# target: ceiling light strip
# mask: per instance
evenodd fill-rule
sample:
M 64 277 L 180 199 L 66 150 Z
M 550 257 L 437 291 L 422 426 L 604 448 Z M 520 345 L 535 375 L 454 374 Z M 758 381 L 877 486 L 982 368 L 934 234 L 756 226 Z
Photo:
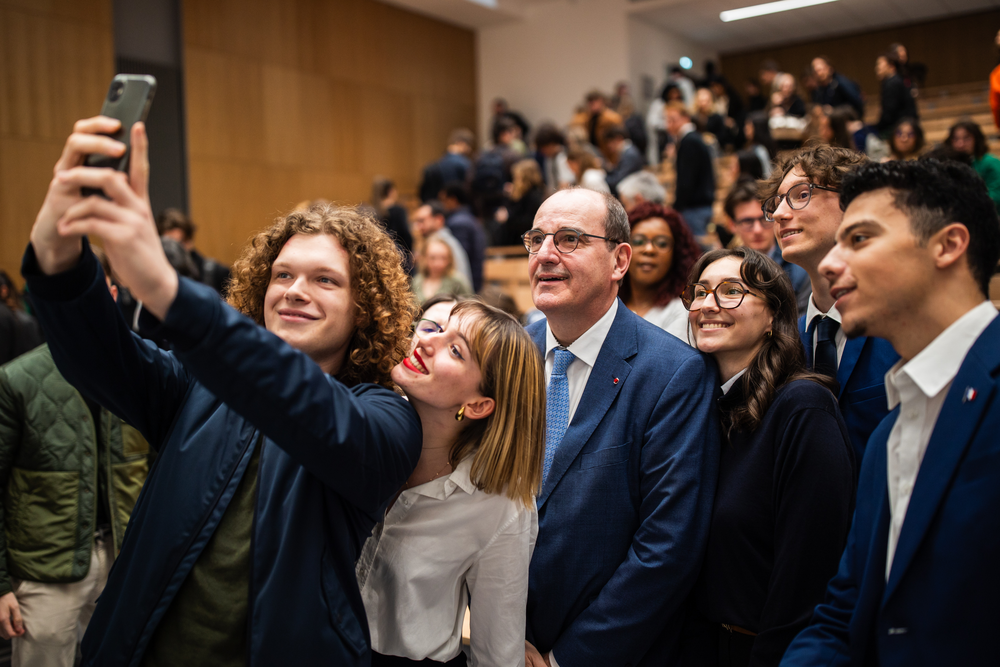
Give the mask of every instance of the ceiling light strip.
M 817 5 L 824 4 L 837 0 L 777 0 L 779 1 L 724 11 L 720 13 L 720 18 L 723 22 L 727 22 L 755 17 Z

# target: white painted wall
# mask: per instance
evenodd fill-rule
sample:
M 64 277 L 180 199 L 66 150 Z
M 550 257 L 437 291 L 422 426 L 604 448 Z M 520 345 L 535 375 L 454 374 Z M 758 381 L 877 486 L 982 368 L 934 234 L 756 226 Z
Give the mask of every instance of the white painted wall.
M 629 79 L 628 31 L 627 0 L 560 0 L 526 7 L 523 20 L 484 28 L 478 32 L 480 140 L 488 138 L 488 124 L 492 113 L 491 102 L 496 97 L 505 97 L 512 108 L 521 112 L 534 127 L 542 120 L 551 120 L 560 125 L 568 124 L 574 110 L 590 89 L 597 88 L 610 92 L 617 81 Z
M 634 5 L 626 0 L 555 0 L 524 7 L 522 19 L 499 25 L 480 28 L 478 32 L 478 64 L 480 141 L 487 139 L 493 98 L 503 97 L 534 126 L 545 119 L 565 126 L 588 91 L 594 88 L 610 93 L 617 81 L 631 81 L 633 94 L 645 112 L 642 97 L 642 75 L 652 76 L 656 94 L 663 85 L 667 65 L 677 63 L 681 55 L 691 57 L 695 62 L 694 71 L 701 74 L 705 59 L 717 57 L 715 53 L 652 23 L 631 16 L 628 9 Z

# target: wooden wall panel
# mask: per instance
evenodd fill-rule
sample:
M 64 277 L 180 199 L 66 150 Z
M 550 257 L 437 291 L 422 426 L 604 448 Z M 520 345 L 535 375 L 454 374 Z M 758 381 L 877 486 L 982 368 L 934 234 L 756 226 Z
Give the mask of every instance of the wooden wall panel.
M 990 71 L 997 63 L 997 50 L 993 43 L 1000 21 L 1000 10 L 992 11 L 903 26 L 764 49 L 731 53 L 720 57 L 723 74 L 742 92 L 745 79 L 756 78 L 758 66 L 765 59 L 774 59 L 782 69 L 799 77 L 815 56 L 826 55 L 834 61 L 838 71 L 859 82 L 869 98 L 878 99 L 880 87 L 874 72 L 876 58 L 883 53 L 891 43 L 898 42 L 907 46 L 911 60 L 928 65 L 927 87 L 979 81 L 987 82 Z
M 415 192 L 423 165 L 441 153 L 451 128 L 476 126 L 475 39 L 471 32 L 370 0 L 188 0 L 183 7 L 192 216 L 200 229 L 197 244 L 202 251 L 230 263 L 249 236 L 300 201 L 319 197 L 353 204 L 368 199 L 371 179 L 378 174 L 394 179 L 403 195 Z
M 75 120 L 97 114 L 114 71 L 111 17 L 111 0 L 0 0 L 0 266 L 20 284 L 20 260 L 29 237 L 31 227 L 52 176 L 52 170 Z

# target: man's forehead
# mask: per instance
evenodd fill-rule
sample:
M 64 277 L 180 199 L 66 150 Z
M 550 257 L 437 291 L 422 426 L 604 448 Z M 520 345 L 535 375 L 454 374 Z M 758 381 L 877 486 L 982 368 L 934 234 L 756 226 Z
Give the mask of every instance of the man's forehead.
M 575 190 L 570 192 L 556 193 L 545 202 L 539 210 L 534 221 L 534 227 L 551 231 L 564 227 L 572 227 L 587 231 L 603 228 L 603 220 L 605 215 L 603 199 L 595 192 L 583 190 Z

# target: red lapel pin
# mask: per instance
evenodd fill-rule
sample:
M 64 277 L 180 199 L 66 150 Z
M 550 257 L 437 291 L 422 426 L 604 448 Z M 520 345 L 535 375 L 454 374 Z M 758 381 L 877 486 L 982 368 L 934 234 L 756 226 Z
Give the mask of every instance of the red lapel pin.
M 613 383 L 616 385 L 618 384 L 619 380 L 617 377 L 613 379 Z

